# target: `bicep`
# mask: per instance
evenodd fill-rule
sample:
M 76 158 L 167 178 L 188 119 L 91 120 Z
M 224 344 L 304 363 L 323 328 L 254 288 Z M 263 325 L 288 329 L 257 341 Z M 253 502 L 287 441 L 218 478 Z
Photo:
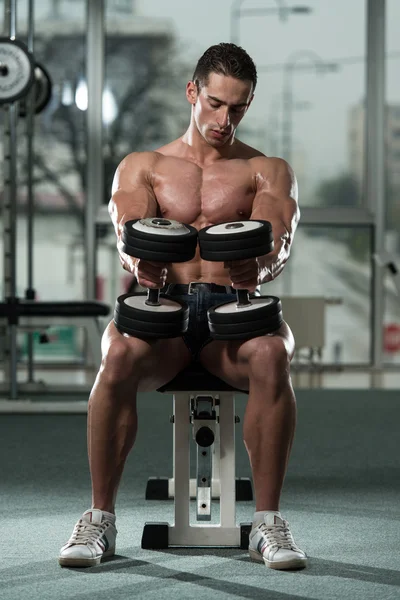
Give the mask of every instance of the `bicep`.
M 260 219 L 270 221 L 273 228 L 274 238 L 280 237 L 286 232 L 290 237 L 294 234 L 299 220 L 300 214 L 298 203 L 298 194 L 297 181 L 293 172 L 287 164 L 283 161 L 279 161 L 278 167 L 270 174 L 264 176 L 261 174 L 256 175 L 257 186 L 250 219 Z
M 139 156 L 135 161 L 135 156 L 130 155 L 121 162 L 116 171 L 113 182 L 112 189 L 112 196 L 109 205 L 109 212 L 117 233 L 118 233 L 126 221 L 136 219 L 157 216 L 158 205 L 151 182 L 151 165 L 149 160 Z

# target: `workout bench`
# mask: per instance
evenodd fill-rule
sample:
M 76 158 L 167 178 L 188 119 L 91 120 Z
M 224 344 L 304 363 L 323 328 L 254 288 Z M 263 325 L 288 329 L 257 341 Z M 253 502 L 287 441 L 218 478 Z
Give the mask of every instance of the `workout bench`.
M 235 415 L 235 393 L 240 391 L 230 386 L 204 369 L 201 365 L 193 364 L 182 371 L 171 382 L 156 390 L 163 393 L 173 393 L 173 399 L 173 474 L 172 478 L 150 478 L 147 483 L 146 499 L 159 500 L 174 499 L 175 522 L 173 526 L 168 523 L 145 523 L 142 538 L 142 548 L 153 549 L 167 548 L 171 546 L 214 546 L 247 548 L 251 523 L 236 524 L 235 500 L 253 500 L 251 481 L 247 478 L 235 479 L 235 423 L 240 421 Z M 196 445 L 196 479 L 190 479 L 190 428 Z M 205 523 L 211 521 L 212 499 L 220 499 L 220 523 L 215 525 Z M 190 498 L 196 498 L 196 524 L 190 524 Z
M 47 330 L 54 326 L 70 326 L 81 327 L 85 329 L 87 343 L 90 354 L 91 361 L 88 365 L 97 369 L 101 362 L 101 347 L 102 327 L 98 318 L 108 316 L 111 307 L 103 303 L 96 301 L 81 301 L 63 302 L 20 300 L 16 298 L 0 304 L 0 327 L 7 331 L 7 327 L 16 326 L 18 331 L 28 333 L 39 332 L 46 341 Z M 17 378 L 15 370 L 10 374 L 11 399 L 17 399 Z M 10 359 L 7 353 L 6 360 Z

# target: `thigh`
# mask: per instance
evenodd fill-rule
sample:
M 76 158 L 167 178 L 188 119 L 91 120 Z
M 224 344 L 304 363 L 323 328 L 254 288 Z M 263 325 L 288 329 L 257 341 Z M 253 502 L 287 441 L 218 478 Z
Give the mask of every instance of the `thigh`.
M 111 321 L 103 335 L 102 346 L 103 364 L 109 355 L 116 355 L 116 361 L 120 354 L 128 354 L 132 361 L 128 361 L 133 365 L 133 375 L 138 381 L 138 391 L 153 391 L 170 381 L 191 362 L 191 355 L 186 345 L 181 337 L 155 340 L 144 340 L 120 333 Z M 115 347 L 120 348 L 116 353 Z
M 272 351 L 283 349 L 287 356 L 289 361 L 293 358 L 295 348 L 294 337 L 288 325 L 284 322 L 276 332 L 248 340 L 243 341 L 239 340 L 227 341 L 213 341 L 204 347 L 199 357 L 201 364 L 209 371 L 232 386 L 242 390 L 248 391 L 249 387 L 249 360 L 256 349 L 264 349 Z

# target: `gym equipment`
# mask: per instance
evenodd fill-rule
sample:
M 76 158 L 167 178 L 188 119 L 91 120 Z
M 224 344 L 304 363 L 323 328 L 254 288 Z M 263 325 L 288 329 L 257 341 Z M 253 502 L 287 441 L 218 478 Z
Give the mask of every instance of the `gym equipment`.
M 52 96 L 52 82 L 48 72 L 43 65 L 36 63 L 34 69 L 33 92 L 34 113 L 39 114 L 46 108 L 50 101 Z M 23 118 L 27 116 L 27 107 L 26 98 L 22 98 L 19 105 L 19 116 Z
M 189 310 L 186 303 L 160 293 L 160 289 L 148 289 L 148 293 L 127 294 L 117 297 L 114 314 L 114 322 L 118 330 L 129 335 L 145 339 L 150 338 L 167 338 L 180 336 L 187 330 L 189 317 Z M 197 230 L 193 227 L 172 220 L 160 218 L 147 218 L 128 221 L 124 224 L 122 236 L 122 251 L 136 258 L 162 263 L 175 262 L 185 262 L 190 260 L 195 256 L 197 243 Z
M 28 360 L 28 388 L 31 393 L 36 387 L 42 389 L 40 382 L 36 383 L 33 379 L 33 332 L 38 331 L 43 341 L 47 340 L 46 331 L 51 326 L 71 325 L 85 328 L 94 366 L 97 368 L 101 360 L 100 348 L 102 329 L 98 318 L 108 315 L 110 308 L 101 302 L 35 302 L 36 294 L 33 284 L 33 219 L 34 209 L 33 186 L 33 117 L 34 111 L 42 110 L 49 99 L 51 84 L 50 79 L 44 68 L 33 61 L 33 33 L 34 27 L 33 0 L 28 1 L 28 19 L 27 46 L 16 39 L 17 5 L 16 0 L 5 0 L 5 27 L 8 37 L 0 38 L 0 105 L 4 112 L 4 200 L 3 204 L 4 276 L 4 302 L 0 303 L 0 334 L 4 341 L 4 359 L 6 380 L 10 400 L 16 400 L 18 395 L 17 369 L 18 365 L 17 333 L 23 331 L 29 333 Z M 17 297 L 17 268 L 16 259 L 17 229 L 17 152 L 18 138 L 17 118 L 22 112 L 26 116 L 27 156 L 27 241 L 28 283 L 24 300 Z M 33 89 L 34 77 L 37 84 Z
M 167 548 L 171 546 L 214 546 L 247 548 L 251 523 L 236 524 L 235 501 L 253 500 L 251 481 L 247 478 L 235 479 L 235 423 L 240 422 L 235 412 L 235 389 L 207 371 L 201 365 L 195 364 L 186 368 L 170 382 L 157 391 L 173 394 L 173 415 L 170 420 L 173 425 L 173 478 L 149 478 L 146 490 L 146 499 L 159 500 L 174 498 L 175 521 L 173 526 L 168 523 L 145 523 L 142 536 L 141 548 L 154 549 Z M 190 433 L 196 448 L 196 478 L 190 478 Z M 210 525 L 212 511 L 212 499 L 220 501 L 220 524 Z M 190 501 L 192 497 L 196 498 L 196 523 L 190 524 Z
M 237 289 L 237 302 L 224 303 L 213 307 L 208 310 L 208 319 L 210 331 L 213 339 L 222 340 L 248 339 L 276 331 L 282 324 L 283 320 L 281 303 L 278 297 L 270 296 L 262 296 L 250 299 L 248 290 Z M 201 259 L 220 262 L 239 260 L 260 256 L 270 253 L 274 248 L 272 226 L 268 221 L 260 220 L 236 221 L 207 227 L 200 230 L 198 235 Z
M 19 40 L 2 37 L 0 39 L 0 104 L 10 103 L 14 102 L 27 94 L 33 82 L 34 76 L 34 65 L 32 56 L 25 45 Z

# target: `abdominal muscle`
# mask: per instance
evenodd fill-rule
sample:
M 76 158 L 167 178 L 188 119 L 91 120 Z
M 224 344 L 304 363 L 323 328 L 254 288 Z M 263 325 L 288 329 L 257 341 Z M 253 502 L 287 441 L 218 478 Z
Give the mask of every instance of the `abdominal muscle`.
M 194 260 L 184 263 L 173 263 L 168 266 L 167 283 L 181 283 L 186 284 L 192 282 L 207 282 L 225 285 L 232 285 L 228 274 L 228 270 L 225 269 L 222 262 L 215 262 L 205 261 L 201 259 L 198 248 Z

